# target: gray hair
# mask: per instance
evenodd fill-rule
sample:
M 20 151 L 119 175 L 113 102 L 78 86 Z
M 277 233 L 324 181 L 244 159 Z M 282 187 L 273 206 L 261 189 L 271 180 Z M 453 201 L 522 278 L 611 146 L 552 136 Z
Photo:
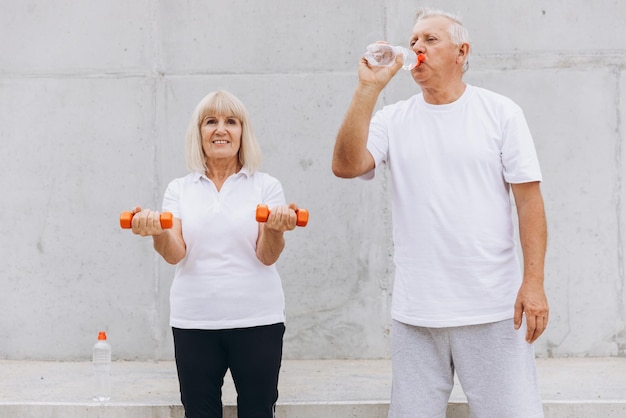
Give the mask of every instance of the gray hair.
M 452 22 L 449 31 L 451 39 L 456 45 L 460 45 L 464 43 L 470 44 L 470 40 L 469 33 L 464 26 L 460 16 L 455 14 L 438 9 L 422 8 L 416 13 L 415 24 L 421 20 L 431 17 L 444 17 L 448 19 Z M 469 55 L 463 65 L 463 72 L 467 71 L 469 67 Z

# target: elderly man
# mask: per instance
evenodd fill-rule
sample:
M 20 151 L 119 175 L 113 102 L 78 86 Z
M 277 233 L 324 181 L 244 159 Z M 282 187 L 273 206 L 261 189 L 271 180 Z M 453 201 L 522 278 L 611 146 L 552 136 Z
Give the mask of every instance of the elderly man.
M 358 70 L 359 81 L 350 106 L 337 135 L 332 164 L 334 175 L 345 178 L 372 178 L 381 163 L 389 165 L 393 188 L 392 203 L 395 273 L 392 307 L 392 351 L 393 379 L 389 417 L 444 417 L 455 371 L 469 400 L 471 418 L 523 418 L 544 417 L 537 387 L 533 343 L 546 330 L 549 307 L 543 286 L 547 228 L 540 186 L 541 173 L 532 138 L 521 108 L 508 98 L 462 81 L 470 49 L 468 33 L 457 16 L 440 10 L 423 9 L 418 12 L 409 45 L 425 61 L 410 72 L 422 92 L 378 111 L 372 116 L 379 94 L 402 66 L 402 56 L 390 67 L 373 67 L 362 57 Z M 512 189 L 517 211 L 523 260 L 523 272 L 517 259 L 510 195 Z

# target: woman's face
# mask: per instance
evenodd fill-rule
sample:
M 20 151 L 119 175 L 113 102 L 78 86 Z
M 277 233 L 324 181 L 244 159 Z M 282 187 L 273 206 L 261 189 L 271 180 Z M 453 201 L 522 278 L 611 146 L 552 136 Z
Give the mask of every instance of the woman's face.
M 238 153 L 241 145 L 242 129 L 242 125 L 240 120 L 234 116 L 216 115 L 208 115 L 203 120 L 200 127 L 202 142 L 202 146 L 205 157 L 209 161 L 218 162 L 229 162 L 230 158 L 238 161 Z

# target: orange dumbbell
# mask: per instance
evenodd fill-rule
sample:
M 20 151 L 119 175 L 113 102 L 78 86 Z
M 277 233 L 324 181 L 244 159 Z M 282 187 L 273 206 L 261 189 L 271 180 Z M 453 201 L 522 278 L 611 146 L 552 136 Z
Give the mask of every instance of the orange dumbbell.
M 132 227 L 132 223 L 133 213 L 131 212 L 122 212 L 120 216 L 120 224 L 121 228 L 125 229 L 129 229 Z M 162 229 L 168 229 L 172 227 L 173 221 L 173 214 L 170 212 L 164 212 L 160 214 L 160 221 Z
M 267 205 L 263 204 L 258 204 L 256 211 L 256 222 L 266 222 L 270 215 L 270 211 Z M 296 212 L 296 225 L 302 227 L 306 226 L 309 218 L 309 214 L 308 210 L 300 208 Z

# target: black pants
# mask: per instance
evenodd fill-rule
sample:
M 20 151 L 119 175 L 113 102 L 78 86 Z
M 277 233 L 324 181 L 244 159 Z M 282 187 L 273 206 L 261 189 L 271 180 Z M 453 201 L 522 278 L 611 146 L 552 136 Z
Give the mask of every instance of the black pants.
M 195 330 L 172 328 L 174 340 L 176 362 L 182 401 L 186 418 L 222 418 L 222 388 L 225 374 L 229 367 L 237 393 L 237 404 L 238 418 L 273 418 L 276 402 L 278 398 L 278 377 L 281 363 L 283 339 L 285 328 L 283 323 L 271 325 L 247 328 L 219 330 Z

